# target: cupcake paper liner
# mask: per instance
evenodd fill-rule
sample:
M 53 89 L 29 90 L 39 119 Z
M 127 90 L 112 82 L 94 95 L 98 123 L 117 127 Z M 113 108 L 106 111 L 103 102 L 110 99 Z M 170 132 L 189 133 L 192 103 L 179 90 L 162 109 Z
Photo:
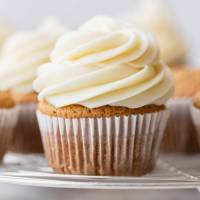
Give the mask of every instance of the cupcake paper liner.
M 37 120 L 36 113 L 37 104 L 30 103 L 28 104 L 21 104 L 17 105 L 17 107 L 19 111 L 19 115 L 16 127 L 15 126 L 15 131 L 13 139 L 9 149 L 11 151 L 21 153 L 39 153 L 43 152 L 43 150 L 41 138 L 38 124 Z
M 0 162 L 2 161 L 3 157 L 8 149 L 8 147 L 11 141 L 13 134 L 14 127 L 16 126 L 18 115 L 18 109 L 14 108 L 10 108 L 12 109 L 0 109 Z
M 195 107 L 196 106 L 191 105 L 191 108 L 190 109 L 194 125 L 196 130 L 198 144 L 200 147 L 200 109 Z
M 164 130 L 169 114 L 167 110 L 141 115 L 132 115 L 116 117 L 89 118 L 71 119 L 57 117 L 53 117 L 37 112 L 38 119 L 46 156 L 50 165 L 55 171 L 70 174 L 95 175 L 135 176 L 139 176 L 150 172 L 154 167 Z
M 190 113 L 191 99 L 187 98 L 176 98 L 169 100 L 169 101 L 167 105 L 170 111 L 170 115 L 166 129 L 161 147 L 162 152 L 166 152 L 166 153 L 170 152 L 185 153 L 196 153 L 198 150 L 198 146 L 196 136 L 196 131 L 193 124 L 191 115 Z

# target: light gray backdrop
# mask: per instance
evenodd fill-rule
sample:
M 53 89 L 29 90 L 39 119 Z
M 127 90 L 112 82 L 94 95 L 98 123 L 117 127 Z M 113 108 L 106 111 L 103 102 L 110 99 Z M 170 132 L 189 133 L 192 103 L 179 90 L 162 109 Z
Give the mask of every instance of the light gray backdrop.
M 137 3 L 142 0 L 0 0 L 0 15 L 5 16 L 15 23 L 18 28 L 30 28 L 35 25 L 44 17 L 48 15 L 55 15 L 61 18 L 68 26 L 73 28 L 84 21 L 93 16 L 99 14 L 113 15 L 116 16 L 122 13 L 135 8 Z M 200 44 L 200 0 L 163 0 L 173 13 L 178 25 L 181 27 L 180 31 L 184 33 L 187 37 L 190 49 L 191 49 L 192 61 L 200 64 Z

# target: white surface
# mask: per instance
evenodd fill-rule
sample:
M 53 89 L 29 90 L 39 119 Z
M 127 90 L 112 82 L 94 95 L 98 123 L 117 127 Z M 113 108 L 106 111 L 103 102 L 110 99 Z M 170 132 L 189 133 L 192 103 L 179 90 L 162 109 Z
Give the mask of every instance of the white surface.
M 196 190 L 175 190 L 153 191 L 128 191 L 96 190 L 88 191 L 84 190 L 64 189 L 52 189 L 32 187 L 19 186 L 4 184 L 0 184 L 0 199 L 3 200 L 91 200 L 130 200 L 134 199 L 139 200 L 168 200 L 170 199 L 175 200 L 186 200 L 190 199 L 195 200 L 200 200 L 200 193 Z
M 52 169 L 47 166 L 47 163 L 43 156 L 39 155 L 29 155 L 7 154 L 4 160 L 4 162 L 0 167 L 0 183 L 7 183 L 28 186 L 34 186 L 58 188 L 63 188 L 70 189 L 68 188 L 84 189 L 88 191 L 92 189 L 111 189 L 121 190 L 123 189 L 127 190 L 140 189 L 153 189 L 151 190 L 160 189 L 187 189 L 196 188 L 200 187 L 200 181 L 199 162 L 200 156 L 197 155 L 193 156 L 169 155 L 161 156 L 154 171 L 151 173 L 141 177 L 120 177 L 98 176 L 65 175 L 57 173 L 53 173 Z

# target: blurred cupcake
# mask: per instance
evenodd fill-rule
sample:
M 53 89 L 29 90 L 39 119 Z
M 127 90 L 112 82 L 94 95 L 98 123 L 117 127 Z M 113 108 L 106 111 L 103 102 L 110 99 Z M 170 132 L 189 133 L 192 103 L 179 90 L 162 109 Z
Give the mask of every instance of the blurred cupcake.
M 166 122 L 169 114 L 164 105 L 173 92 L 173 83 L 171 74 L 168 68 L 160 62 L 159 55 L 159 49 L 155 40 L 151 34 L 143 32 L 139 30 L 132 30 L 112 19 L 104 17 L 96 17 L 82 26 L 78 30 L 71 33 L 60 38 L 56 44 L 51 56 L 51 62 L 47 65 L 41 67 L 38 77 L 34 83 L 34 88 L 39 94 L 39 99 L 38 118 L 45 151 L 49 164 L 55 171 L 70 174 L 98 175 L 139 176 L 150 172 L 154 167 Z
M 19 110 L 19 116 L 18 121 L 12 143 L 10 147 L 10 151 L 26 153 L 42 152 L 42 146 L 41 139 L 35 113 L 36 108 L 37 104 L 37 94 L 33 91 L 32 87 L 32 83 L 36 76 L 36 73 L 38 66 L 49 61 L 49 56 L 54 46 L 55 42 L 57 38 L 61 34 L 52 34 L 52 33 L 56 27 L 55 25 L 53 30 L 49 30 L 49 35 L 47 29 L 43 29 L 40 25 L 40 28 L 36 30 L 30 31 L 18 32 L 12 35 L 7 41 L 3 47 L 2 52 L 2 57 L 0 71 L 0 90 L 5 91 L 10 91 L 16 103 Z
M 8 149 L 8 147 L 11 141 L 13 134 L 13 129 L 15 126 L 17 121 L 18 113 L 16 107 L 15 109 L 15 104 L 9 92 L 0 92 L 0 162 L 2 161 L 3 157 Z
M 177 65 L 184 64 L 187 62 L 187 46 L 179 29 L 174 23 L 174 19 L 171 18 L 171 15 L 170 10 L 167 10 L 166 5 L 163 4 L 163 1 L 159 0 L 143 0 L 143 2 L 134 10 L 136 11 L 125 16 L 124 17 L 129 23 L 138 25 L 139 26 L 145 29 L 147 29 L 153 32 L 156 36 L 159 42 L 161 49 L 160 47 L 161 53 L 161 57 L 163 61 L 171 66 Z
M 171 113 L 163 140 L 162 149 L 165 152 L 171 152 L 192 153 L 197 152 L 198 148 L 196 136 L 196 131 L 195 131 L 190 112 L 190 109 L 192 98 L 197 91 L 200 91 L 200 69 L 192 69 L 186 67 L 182 69 L 174 70 L 175 84 L 175 97 L 168 102 L 168 106 L 171 112 Z
M 193 104 L 192 102 L 191 107 L 190 109 L 193 121 L 193 123 L 195 127 L 195 129 L 197 133 L 197 140 L 199 147 L 200 145 L 200 89 L 198 93 L 197 91 L 197 93 L 194 97 L 193 100 Z

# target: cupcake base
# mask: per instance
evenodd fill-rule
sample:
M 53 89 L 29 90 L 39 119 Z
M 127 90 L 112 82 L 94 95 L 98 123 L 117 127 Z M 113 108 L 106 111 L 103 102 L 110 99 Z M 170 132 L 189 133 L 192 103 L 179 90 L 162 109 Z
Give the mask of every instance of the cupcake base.
M 45 114 L 40 111 L 37 112 L 42 138 L 46 156 L 50 165 L 55 171 L 70 174 L 120 176 L 141 176 L 153 170 L 156 161 L 166 122 L 169 114 L 166 110 L 156 112 L 141 114 L 117 116 L 105 117 L 79 118 L 68 118 L 52 116 Z
M 12 108 L 6 109 L 0 108 L 0 162 L 1 162 L 4 156 L 8 149 L 10 143 L 13 136 L 13 130 L 16 124 L 18 115 L 18 110 L 16 108 Z
M 193 105 L 192 105 L 190 109 L 194 125 L 196 130 L 198 144 L 200 147 L 200 108 Z
M 43 152 L 43 150 L 41 138 L 38 124 L 36 116 L 36 107 L 37 107 L 35 103 L 28 103 L 24 104 L 20 104 L 16 106 L 19 111 L 19 115 L 16 127 L 15 128 L 15 132 L 10 145 L 9 150 L 14 152 L 21 153 L 39 153 Z
M 161 147 L 161 151 L 165 153 L 170 153 L 174 152 L 181 153 L 197 153 L 199 148 L 198 147 L 196 135 L 196 131 L 193 124 L 191 115 L 190 113 L 191 99 L 183 98 L 174 98 L 168 102 L 168 107 L 170 111 L 170 115 L 168 123 L 164 134 L 163 141 Z

